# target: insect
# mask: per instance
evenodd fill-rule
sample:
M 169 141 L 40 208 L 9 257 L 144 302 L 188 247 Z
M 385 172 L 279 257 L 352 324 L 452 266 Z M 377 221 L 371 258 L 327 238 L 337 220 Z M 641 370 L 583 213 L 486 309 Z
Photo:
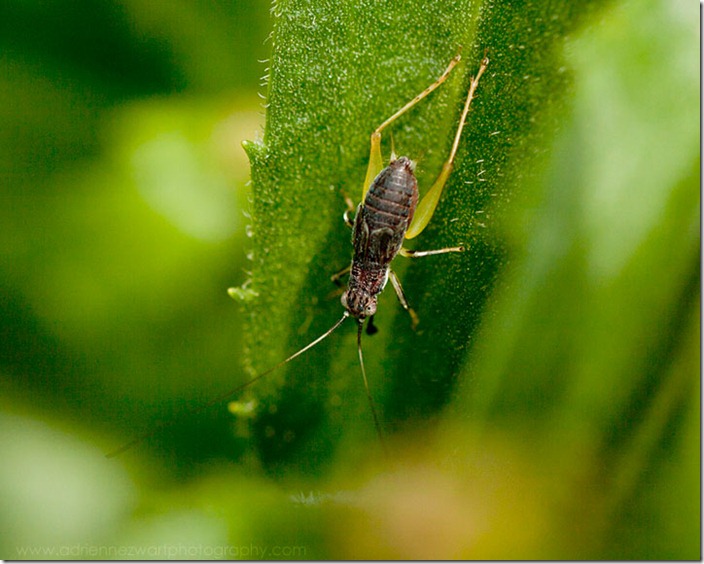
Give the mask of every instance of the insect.
M 233 396 L 314 347 L 339 328 L 347 318 L 352 317 L 357 321 L 357 348 L 364 386 L 380 442 L 384 443 L 381 427 L 368 382 L 361 345 L 364 322 L 368 320 L 367 333 L 375 332 L 373 318 L 376 312 L 378 297 L 390 279 L 402 307 L 410 314 L 414 328 L 418 323 L 418 317 L 407 301 L 399 279 L 391 268 L 391 263 L 398 254 L 410 258 L 465 251 L 463 246 L 421 251 L 408 250 L 403 247 L 403 241 L 418 236 L 428 224 L 437 206 L 444 187 L 451 173 L 468 112 L 480 79 L 490 62 L 485 54 L 476 75 L 472 78 L 451 149 L 438 177 L 420 202 L 414 162 L 406 156 L 397 157 L 392 153 L 389 164 L 384 168 L 381 150 L 381 135 L 383 130 L 441 85 L 460 61 L 459 52 L 451 61 L 439 78 L 383 122 L 371 135 L 370 157 L 362 192 L 362 200 L 355 210 L 352 201 L 346 197 L 348 208 L 344 215 L 345 223 L 352 228 L 353 257 L 350 266 L 334 275 L 333 280 L 338 282 L 341 276 L 349 273 L 349 282 L 341 298 L 344 309 L 342 317 L 324 333 L 290 356 L 241 385 L 218 397 L 196 411 L 201 411 Z M 109 455 L 115 456 L 154 433 L 147 434 L 134 440 Z

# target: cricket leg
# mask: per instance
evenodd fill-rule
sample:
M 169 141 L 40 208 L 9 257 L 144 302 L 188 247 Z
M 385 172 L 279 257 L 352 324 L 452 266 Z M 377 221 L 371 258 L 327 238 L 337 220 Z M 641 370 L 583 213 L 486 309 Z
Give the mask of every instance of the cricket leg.
M 410 258 L 415 258 L 448 253 L 453 252 L 463 252 L 466 250 L 464 246 L 458 246 L 454 247 L 448 247 L 439 249 L 422 251 L 410 250 L 403 248 L 400 249 L 399 254 L 405 257 Z
M 350 265 L 332 275 L 331 280 L 335 285 L 340 286 L 341 284 L 340 280 L 341 278 L 349 273 L 351 269 L 351 265 Z
M 439 78 L 400 109 L 382 123 L 371 135 L 371 145 L 369 162 L 362 193 L 362 200 L 364 199 L 371 184 L 374 179 L 383 168 L 383 161 L 380 147 L 382 130 L 431 93 L 446 80 L 450 73 L 460 60 L 461 57 L 459 53 L 450 61 L 448 66 Z
M 400 282 L 397 276 L 393 270 L 389 270 L 389 276 L 393 287 L 402 306 L 409 314 L 411 318 L 412 328 L 414 330 L 416 329 L 419 323 L 419 319 L 416 313 L 409 305 Z
M 413 220 L 405 236 L 408 239 L 414 238 L 422 232 L 429 222 L 436 208 L 445 185 L 448 178 L 451 174 L 462 131 L 465 124 L 470 105 L 480 79 L 489 64 L 489 59 L 485 56 L 483 59 L 477 74 L 472 80 L 470 86 L 468 94 L 456 133 L 449 157 L 443 166 L 440 174 L 428 192 L 418 204 L 414 216 Z
M 346 205 L 346 209 L 343 215 L 343 220 L 348 227 L 351 228 L 354 226 L 354 216 L 356 209 L 352 200 L 347 193 L 343 190 L 341 190 Z

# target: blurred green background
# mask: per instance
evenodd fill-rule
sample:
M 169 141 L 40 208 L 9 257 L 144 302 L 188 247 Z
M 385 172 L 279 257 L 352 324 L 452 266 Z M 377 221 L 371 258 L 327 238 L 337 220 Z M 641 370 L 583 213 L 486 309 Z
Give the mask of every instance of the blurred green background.
M 583 558 L 696 559 L 700 558 L 699 209 L 699 19 L 694 5 L 668 1 L 608 3 L 564 43 L 573 83 L 567 120 L 544 150 L 549 156 L 495 220 L 496 236 L 509 241 L 514 259 L 504 270 L 479 329 L 454 399 L 438 423 L 398 436 L 393 467 L 383 465 L 372 447 L 365 465 L 348 452 L 310 476 L 293 467 L 269 471 L 223 404 L 191 416 L 186 413 L 243 380 L 242 310 L 224 291 L 247 280 L 248 163 L 240 142 L 258 137 L 264 122 L 261 79 L 266 73 L 272 23 L 269 3 L 261 1 L 30 1 L 0 2 L 0 253 L 0 433 L 4 456 L 0 476 L 0 557 L 7 559 L 412 558 Z M 105 453 L 165 420 L 177 422 L 117 458 L 105 459 Z

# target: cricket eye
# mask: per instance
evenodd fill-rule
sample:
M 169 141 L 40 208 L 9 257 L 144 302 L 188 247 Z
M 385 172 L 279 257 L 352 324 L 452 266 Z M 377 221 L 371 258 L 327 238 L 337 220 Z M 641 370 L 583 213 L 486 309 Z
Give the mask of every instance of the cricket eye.
M 342 306 L 346 309 L 348 309 L 348 299 L 347 301 L 348 292 L 346 291 L 342 294 L 341 298 L 341 302 Z
M 365 317 L 370 317 L 375 314 L 376 310 L 376 304 L 372 303 L 368 303 L 370 304 L 366 305 L 364 311 Z

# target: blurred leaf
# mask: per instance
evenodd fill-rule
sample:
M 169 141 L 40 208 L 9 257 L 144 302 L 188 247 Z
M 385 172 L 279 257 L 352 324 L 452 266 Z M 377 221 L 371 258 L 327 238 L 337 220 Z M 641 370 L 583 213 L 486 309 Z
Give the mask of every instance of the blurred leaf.
M 105 538 L 113 532 L 134 502 L 135 492 L 124 470 L 107 461 L 99 449 L 78 441 L 75 437 L 43 423 L 4 412 L 0 417 L 0 438 L 8 461 L 0 471 L 0 492 L 5 502 L 0 518 L 3 534 L 0 538 L 0 548 L 4 555 L 12 554 L 23 559 L 56 559 L 58 552 L 45 552 L 48 547 L 76 545 L 88 538 Z M 56 478 L 60 476 L 61 488 L 56 485 Z
M 257 0 L 238 2 L 107 2 L 93 7 L 71 0 L 60 6 L 38 0 L 0 5 L 0 181 L 3 185 L 0 212 L 0 367 L 8 396 L 34 416 L 54 413 L 81 426 L 90 424 L 129 436 L 154 424 L 154 419 L 172 418 L 225 387 L 238 369 L 239 317 L 223 290 L 227 283 L 243 280 L 244 236 L 241 207 L 247 196 L 248 164 L 240 141 L 260 128 L 261 110 L 256 95 L 268 19 L 268 4 Z M 193 431 L 177 435 L 181 451 L 203 449 L 203 440 Z M 210 443 L 220 451 L 231 438 L 226 425 L 219 423 L 220 439 Z

